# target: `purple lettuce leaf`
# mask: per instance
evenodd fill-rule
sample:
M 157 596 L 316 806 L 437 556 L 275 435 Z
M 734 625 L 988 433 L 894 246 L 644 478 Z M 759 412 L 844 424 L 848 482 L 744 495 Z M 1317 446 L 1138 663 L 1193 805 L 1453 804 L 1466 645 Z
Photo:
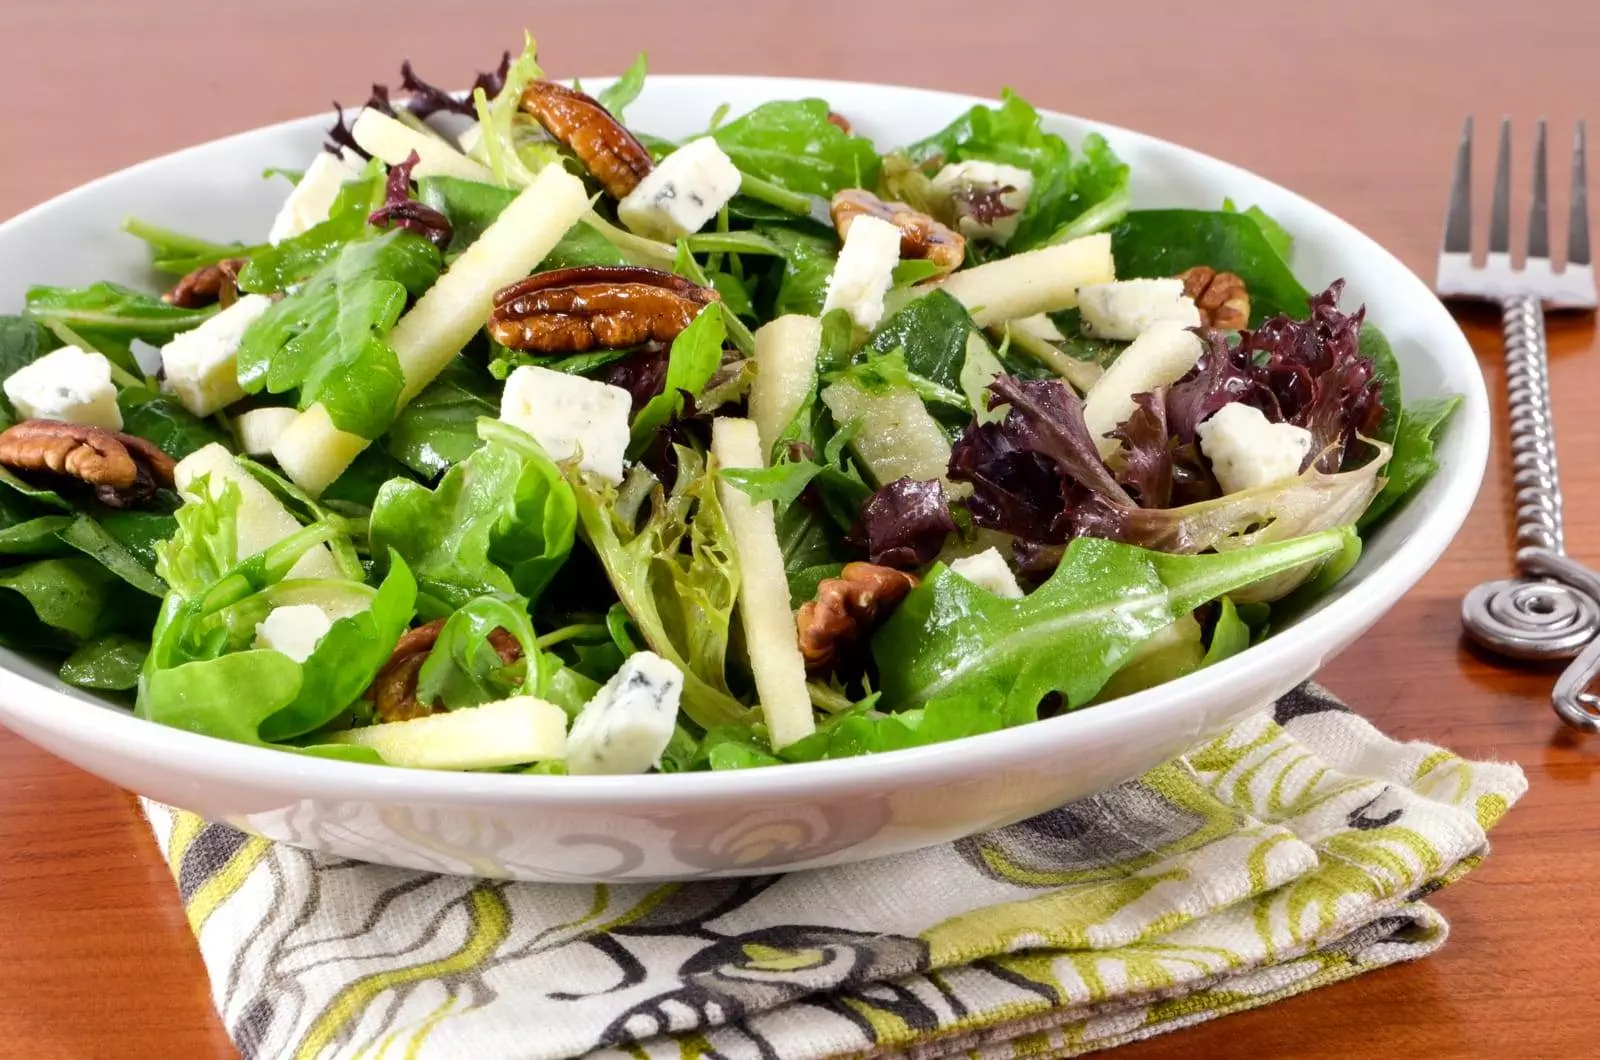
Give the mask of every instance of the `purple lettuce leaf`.
M 1109 435 L 1121 441 L 1122 465 L 1118 478 L 1120 482 L 1131 490 L 1142 508 L 1163 508 L 1169 505 L 1173 483 L 1173 455 L 1166 410 L 1167 389 L 1163 387 L 1151 392 L 1134 395 L 1135 411 Z
M 453 234 L 449 220 L 439 211 L 411 198 L 411 172 L 420 160 L 417 151 L 412 151 L 405 160 L 389 169 L 386 183 L 385 204 L 369 214 L 368 223 L 377 227 L 394 227 L 405 228 L 423 236 L 442 250 L 449 245 Z
M 878 489 L 861 508 L 861 523 L 871 563 L 899 568 L 914 568 L 928 563 L 938 554 L 949 534 L 958 529 L 951 515 L 943 485 L 939 480 L 919 481 L 904 476 Z
M 369 162 L 373 156 L 358 144 L 344 116 L 344 108 L 335 100 L 332 104 L 335 112 L 335 123 L 327 132 L 328 139 L 324 146 L 324 150 L 336 155 L 340 154 L 341 150 L 348 151 Z
M 464 99 L 458 99 L 448 92 L 426 81 L 417 75 L 409 59 L 403 62 L 401 68 L 401 88 L 409 94 L 404 104 L 410 112 L 419 118 L 425 119 L 441 111 L 472 117 L 476 114 L 472 98 L 474 90 L 481 88 L 490 100 L 502 90 L 512 59 L 511 52 L 505 51 L 496 70 L 478 73 Z

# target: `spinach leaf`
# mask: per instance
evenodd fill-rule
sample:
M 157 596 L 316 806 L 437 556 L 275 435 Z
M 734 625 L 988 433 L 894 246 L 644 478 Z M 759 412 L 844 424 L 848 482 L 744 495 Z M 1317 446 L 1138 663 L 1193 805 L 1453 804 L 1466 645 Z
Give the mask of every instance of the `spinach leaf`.
M 790 191 L 827 198 L 842 188 L 875 185 L 880 160 L 870 140 L 846 133 L 828 121 L 830 106 L 822 99 L 768 102 L 714 130 L 713 137 L 741 171 L 776 184 Z
M 388 453 L 425 478 L 432 478 L 470 455 L 481 443 L 477 428 L 479 418 L 498 416 L 498 396 L 489 379 L 460 358 L 456 358 L 397 416 L 386 437 Z
M 825 299 L 827 285 L 837 262 L 838 241 L 790 227 L 765 226 L 758 230 L 784 251 L 784 265 L 772 312 L 774 317 L 792 313 L 807 315 L 820 315 Z
M 127 691 L 136 687 L 142 666 L 148 652 L 147 642 L 125 634 L 113 633 L 83 643 L 64 660 L 59 669 L 59 676 L 68 683 L 85 688 L 108 691 Z
M 385 449 L 371 445 L 360 453 L 351 464 L 320 496 L 320 500 L 331 507 L 347 509 L 351 506 L 369 510 L 375 502 L 379 490 L 392 479 L 411 480 L 412 470 L 397 460 Z
M 935 291 L 917 299 L 881 323 L 866 340 L 860 355 L 881 356 L 900 350 L 904 356 L 906 368 L 912 373 L 949 390 L 960 390 L 962 370 L 967 358 L 968 338 L 976 329 L 965 307 L 953 297 L 942 291 Z
M 1132 211 L 1112 230 L 1114 259 L 1118 278 L 1176 276 L 1192 266 L 1203 264 L 1241 276 L 1250 294 L 1252 327 L 1280 313 L 1299 319 L 1307 316 L 1309 296 L 1254 220 L 1243 214 L 1214 211 L 1171 209 Z
M 454 609 L 485 593 L 516 594 L 534 601 L 565 561 L 574 540 L 576 513 L 573 492 L 554 465 L 527 435 L 494 419 L 482 421 L 483 446 L 448 471 L 434 489 L 407 480 L 393 480 L 380 489 L 371 514 L 370 533 L 375 556 L 393 550 L 413 569 L 423 593 Z
M 1007 248 L 1012 251 L 1025 250 L 1047 241 L 1076 219 L 1106 201 L 1125 202 L 1129 171 L 1099 134 L 1091 134 L 1083 140 L 1081 157 L 1075 161 L 1070 147 L 1056 134 L 1044 132 L 1037 109 L 1007 89 L 998 108 L 976 105 L 944 129 L 906 148 L 906 153 L 916 162 L 983 160 L 1025 168 L 1034 176 L 1034 186 Z M 1073 231 L 1070 235 L 1083 235 L 1088 231 Z M 1107 221 L 1110 215 L 1097 210 Z
M 1051 691 L 1063 694 L 1070 709 L 1087 703 L 1146 640 L 1207 601 L 1279 573 L 1340 552 L 1350 531 L 1341 529 L 1215 555 L 1181 556 L 1149 551 L 1098 538 L 1076 538 L 1048 582 L 1021 600 L 1009 600 L 987 593 L 941 565 L 908 597 L 871 642 L 885 703 L 899 711 L 943 700 L 990 704 L 1004 726 L 1034 720 L 1039 702 Z
M 345 183 L 338 192 L 327 219 L 304 232 L 258 251 L 238 276 L 238 286 L 247 292 L 268 294 L 287 290 L 290 286 L 307 280 L 335 258 L 346 244 L 364 239 L 373 232 L 366 219 L 385 202 L 385 186 L 380 163 L 370 162 L 362 178 Z
M 648 68 L 648 54 L 642 51 L 625 72 L 615 81 L 599 93 L 597 100 L 619 123 L 623 121 L 623 110 L 635 100 L 642 91 Z
M 1240 212 L 1233 200 L 1225 198 L 1223 204 L 1223 212 L 1240 213 L 1254 221 L 1273 250 L 1286 262 L 1290 260 L 1293 249 L 1293 236 L 1280 224 L 1256 204 Z
M 155 569 L 157 546 L 171 537 L 177 528 L 174 515 L 153 511 L 106 511 L 98 516 L 99 525 L 108 536 L 135 558 L 140 565 L 151 572 Z
M 1384 417 L 1373 434 L 1378 440 L 1388 443 L 1394 442 L 1404 403 L 1400 369 L 1385 335 L 1372 324 L 1364 322 L 1358 337 L 1358 352 L 1372 361 L 1374 377 L 1382 384 L 1381 397 Z
M 1463 400 L 1458 396 L 1415 400 L 1401 409 L 1394 437 L 1394 453 L 1385 471 L 1387 482 L 1365 511 L 1358 525 L 1364 531 L 1381 521 L 1383 517 L 1417 491 L 1439 468 L 1434 452 L 1438 437 Z
M 123 431 L 151 442 L 175 459 L 181 459 L 209 444 L 218 443 L 234 448 L 234 439 L 212 421 L 193 416 L 174 396 L 142 386 L 128 386 L 119 391 L 118 402 L 124 421 Z
M 152 571 L 153 561 L 150 567 L 91 517 L 80 515 L 59 531 L 60 540 L 98 562 L 105 570 L 141 592 L 158 599 L 165 594 L 167 587 Z M 130 524 L 124 521 L 118 525 L 137 539 L 137 535 L 148 530 L 149 524 Z M 165 518 L 167 528 L 175 529 L 176 523 L 170 516 Z M 144 545 L 153 551 L 153 544 L 145 540 Z
M 247 391 L 280 393 L 297 388 L 299 409 L 321 402 L 338 428 L 368 438 L 378 438 L 393 420 L 404 380 L 396 355 L 385 339 L 411 297 L 419 295 L 435 281 L 442 265 L 438 250 L 422 236 L 398 229 L 345 245 L 294 294 L 271 307 L 245 333 L 237 357 L 239 382 Z
M 160 346 L 180 332 L 191 330 L 217 311 L 215 307 L 190 309 L 167 304 L 159 298 L 107 281 L 80 288 L 34 287 L 27 292 L 25 314 L 46 327 L 66 328 L 131 375 L 141 375 L 131 344 L 137 340 Z
M 722 349 L 726 331 L 721 305 L 713 303 L 701 311 L 686 329 L 675 338 L 670 349 L 663 392 L 652 398 L 633 418 L 630 449 L 635 455 L 648 445 L 654 432 L 664 425 L 683 408 L 684 392 L 698 396 L 721 364 Z
M 181 276 L 200 268 L 231 258 L 249 258 L 264 249 L 265 245 L 248 246 L 237 242 L 224 244 L 191 236 L 135 218 L 126 218 L 122 225 L 123 230 L 148 244 L 153 268 L 167 274 Z
M 133 597 L 122 581 L 99 562 L 86 556 L 73 556 L 64 558 L 50 558 L 0 570 L 0 610 L 15 608 L 17 604 L 6 600 L 8 592 L 21 598 L 40 623 L 75 641 L 81 641 L 123 625 L 132 626 L 141 618 L 148 616 L 148 610 L 129 606 Z

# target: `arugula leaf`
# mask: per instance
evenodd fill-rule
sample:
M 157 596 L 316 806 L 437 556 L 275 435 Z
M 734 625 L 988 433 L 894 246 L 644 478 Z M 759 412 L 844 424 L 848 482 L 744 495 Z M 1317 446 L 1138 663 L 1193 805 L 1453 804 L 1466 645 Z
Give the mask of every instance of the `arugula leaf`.
M 1388 480 L 1361 517 L 1358 526 L 1364 531 L 1379 522 L 1394 508 L 1415 493 L 1439 468 L 1434 452 L 1439 436 L 1461 404 L 1462 398 L 1458 396 L 1423 399 L 1408 403 L 1400 412 L 1394 438 L 1394 452 L 1384 472 Z
M 136 687 L 142 665 L 148 652 L 148 643 L 126 634 L 112 633 L 87 641 L 74 650 L 62 663 L 58 672 L 62 680 L 80 687 L 108 691 L 127 691 Z
M 428 176 L 419 181 L 419 199 L 423 204 L 441 212 L 451 224 L 452 240 L 446 250 L 446 260 L 452 260 L 480 236 L 518 194 L 514 189 L 446 176 Z M 586 265 L 627 264 L 629 259 L 599 232 L 587 225 L 573 225 L 540 264 L 540 271 Z
M 498 416 L 498 395 L 488 380 L 461 358 L 450 362 L 437 378 L 397 415 L 386 436 L 387 452 L 423 477 L 431 478 L 467 458 L 482 443 L 477 429 L 479 418 Z
M 683 710 L 701 728 L 745 724 L 749 711 L 728 692 L 726 658 L 739 581 L 737 559 L 715 489 L 715 470 L 698 451 L 675 446 L 679 472 L 670 494 L 658 484 L 653 488 L 642 525 L 619 511 L 616 487 L 567 469 L 585 541 L 602 564 L 616 594 L 651 650 L 677 665 L 684 674 Z
M 670 349 L 664 389 L 635 414 L 631 428 L 630 453 L 635 455 L 648 445 L 654 432 L 664 425 L 683 408 L 683 392 L 698 396 L 720 365 L 726 330 L 722 309 L 716 302 L 704 308 L 683 332 L 675 338 Z
M 885 703 L 900 710 L 944 700 L 995 703 L 1006 726 L 1035 719 L 1038 704 L 1049 692 L 1061 692 L 1070 710 L 1089 701 L 1144 642 L 1201 604 L 1284 571 L 1323 559 L 1339 551 L 1350 532 L 1347 528 L 1217 555 L 1175 556 L 1096 538 L 1075 538 L 1052 577 L 1022 600 L 1008 600 L 984 591 L 940 564 L 906 599 L 871 641 Z
M 346 182 L 340 189 L 326 219 L 304 232 L 258 251 L 237 277 L 238 286 L 246 292 L 268 294 L 284 291 L 314 275 L 336 256 L 346 244 L 363 239 L 372 232 L 367 218 L 385 202 L 386 186 L 381 164 L 373 160 L 359 179 Z
M 1231 198 L 1224 198 L 1222 211 L 1230 213 L 1240 213 L 1254 221 L 1260 229 L 1269 246 L 1287 263 L 1292 255 L 1294 241 L 1292 235 L 1278 222 L 1257 205 L 1253 205 L 1243 211 L 1239 210 Z
M 1081 159 L 1074 161 L 1071 149 L 1061 137 L 1044 131 L 1039 113 L 1025 100 L 1007 88 L 998 107 L 974 106 L 944 129 L 904 149 L 915 163 L 946 163 L 976 159 L 1012 165 L 1031 171 L 1035 184 L 1007 248 L 1011 251 L 1025 250 L 1052 239 L 1064 227 L 1096 207 L 1102 226 L 1115 214 L 1101 206 L 1102 202 L 1125 203 L 1129 171 L 1101 136 L 1092 133 L 1083 140 Z
M 828 198 L 841 188 L 875 185 L 880 160 L 870 140 L 846 133 L 828 120 L 830 107 L 824 99 L 766 102 L 748 113 L 717 128 L 711 135 L 741 171 L 791 191 Z
M 234 439 L 212 421 L 193 416 L 174 396 L 142 386 L 131 386 L 120 389 L 118 403 L 124 421 L 123 432 L 149 440 L 177 461 L 209 444 L 220 443 L 233 449 Z
M 215 307 L 190 309 L 170 305 L 156 297 L 106 281 L 79 288 L 33 286 L 27 293 L 25 315 L 48 328 L 64 328 L 85 341 L 119 367 L 133 375 L 141 375 L 131 344 L 137 340 L 160 346 L 179 333 L 193 329 L 217 311 Z
M 299 409 L 321 402 L 338 428 L 368 438 L 378 438 L 393 421 L 404 380 L 396 355 L 385 339 L 410 299 L 424 292 L 438 276 L 442 264 L 438 250 L 422 236 L 398 229 L 345 245 L 294 294 L 271 307 L 245 332 L 237 357 L 239 382 L 247 391 L 280 393 L 297 388 Z
M 1298 319 L 1307 316 L 1310 293 L 1300 284 L 1255 220 L 1244 214 L 1215 211 L 1172 209 L 1130 211 L 1112 231 L 1113 249 L 1117 276 L 1126 278 L 1176 276 L 1191 267 L 1202 264 L 1238 275 L 1244 280 L 1251 299 L 1251 327 L 1279 313 Z
M 434 489 L 406 480 L 391 480 L 379 492 L 371 513 L 370 534 L 375 556 L 393 550 L 413 569 L 423 592 L 452 609 L 463 607 L 473 598 L 486 594 L 518 595 L 535 601 L 570 553 L 577 521 L 573 492 L 557 468 L 529 436 L 496 420 L 486 419 L 479 426 L 484 445 L 448 471 Z
M 123 220 L 122 230 L 149 244 L 152 268 L 164 273 L 181 276 L 200 268 L 231 258 L 249 258 L 265 249 L 265 245 L 248 246 L 237 242 L 224 244 L 191 236 L 132 217 Z
M 610 85 L 599 93 L 597 100 L 619 123 L 623 121 L 623 110 L 637 98 L 643 88 L 648 68 L 648 56 L 646 52 L 641 52 L 625 72 Z
M 824 467 L 810 461 L 801 460 L 776 464 L 761 468 L 725 468 L 719 472 L 721 478 L 748 495 L 755 504 L 772 500 L 780 511 L 793 503 Z

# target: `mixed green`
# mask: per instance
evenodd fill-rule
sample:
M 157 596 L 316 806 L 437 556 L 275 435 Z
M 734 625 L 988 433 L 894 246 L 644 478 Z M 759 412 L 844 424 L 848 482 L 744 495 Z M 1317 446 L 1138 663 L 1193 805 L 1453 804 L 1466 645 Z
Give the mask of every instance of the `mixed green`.
M 393 765 L 551 773 L 739 768 L 873 753 L 974 735 L 1101 703 L 1210 666 L 1265 636 L 1351 569 L 1365 535 L 1427 481 L 1455 400 L 1406 401 L 1390 346 L 1375 326 L 1294 277 L 1292 236 L 1259 209 L 1134 210 L 1125 165 L 1098 135 L 1070 148 L 1020 96 L 972 109 L 932 136 L 885 152 L 819 99 L 771 101 L 675 143 L 624 125 L 645 80 L 645 57 L 593 98 L 545 79 L 530 42 L 458 98 L 404 69 L 398 91 L 377 90 L 352 127 L 341 116 L 315 166 L 264 177 L 298 184 L 273 230 L 223 244 L 128 220 L 174 288 L 165 298 L 113 284 L 31 290 L 21 314 L 0 319 L 0 613 L 0 644 L 56 660 L 63 681 L 129 700 L 141 718 L 243 743 Z M 22 425 L 149 442 L 177 464 L 136 457 L 138 488 L 107 485 L 30 450 Z M 68 347 L 105 358 L 120 428 L 88 420 L 89 391 L 53 407 L 46 359 Z

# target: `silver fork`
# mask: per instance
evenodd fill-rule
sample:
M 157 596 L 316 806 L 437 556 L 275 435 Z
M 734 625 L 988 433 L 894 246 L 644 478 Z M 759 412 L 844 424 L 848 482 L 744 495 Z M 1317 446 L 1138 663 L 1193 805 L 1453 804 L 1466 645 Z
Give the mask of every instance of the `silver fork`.
M 1480 584 L 1463 600 L 1462 617 L 1467 633 L 1488 649 L 1520 659 L 1578 658 L 1560 677 L 1551 696 L 1554 709 L 1567 724 L 1586 731 L 1600 733 L 1600 697 L 1588 692 L 1600 669 L 1600 576 L 1566 556 L 1563 511 L 1552 419 L 1544 313 L 1546 309 L 1595 310 L 1598 296 L 1589 243 L 1584 124 L 1575 127 L 1566 267 L 1555 272 L 1550 253 L 1545 120 L 1537 122 L 1525 265 L 1515 269 L 1510 256 L 1511 124 L 1504 118 L 1500 129 L 1487 258 L 1480 267 L 1472 260 L 1470 184 L 1473 125 L 1469 115 L 1461 135 L 1435 286 L 1441 297 L 1495 302 L 1501 305 L 1510 418 L 1510 444 L 1514 474 L 1518 577 Z

